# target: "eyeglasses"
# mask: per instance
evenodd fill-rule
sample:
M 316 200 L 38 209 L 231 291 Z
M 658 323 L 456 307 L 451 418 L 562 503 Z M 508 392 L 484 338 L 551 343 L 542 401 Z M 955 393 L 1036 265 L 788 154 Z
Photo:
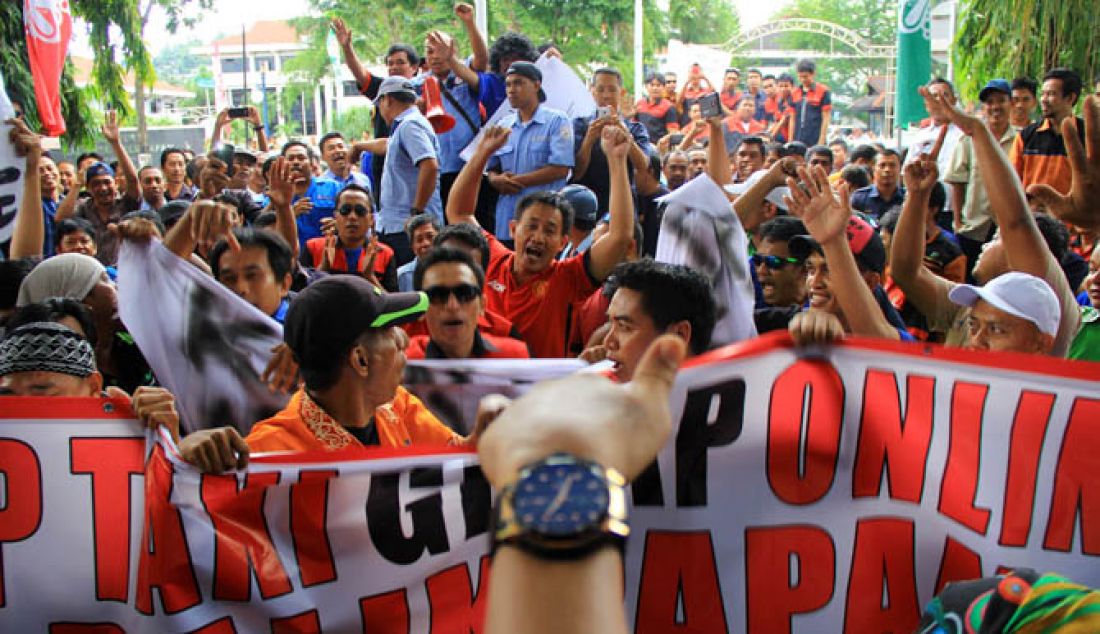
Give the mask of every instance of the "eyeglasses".
M 354 212 L 356 214 L 362 217 L 368 216 L 371 212 L 369 208 L 363 205 L 356 205 L 346 204 L 341 206 L 337 209 L 337 213 L 343 216 L 347 216 Z
M 453 294 L 458 302 L 462 304 L 469 303 L 481 295 L 481 290 L 478 286 L 471 284 L 461 284 L 453 286 L 436 285 L 423 289 L 432 304 L 444 304 L 448 301 L 449 297 Z
M 790 264 L 802 264 L 800 259 L 792 257 L 782 257 L 771 255 L 754 254 L 751 258 L 754 267 L 758 267 L 762 263 L 768 268 L 774 270 L 780 269 Z

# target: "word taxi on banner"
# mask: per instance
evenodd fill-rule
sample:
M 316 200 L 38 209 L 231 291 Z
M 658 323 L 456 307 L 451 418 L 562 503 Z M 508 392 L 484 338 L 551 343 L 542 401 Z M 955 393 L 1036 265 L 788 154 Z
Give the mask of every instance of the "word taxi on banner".
M 984 354 L 886 342 L 849 341 L 829 348 L 795 350 L 783 336 L 769 336 L 692 359 L 680 373 L 670 403 L 677 424 L 667 447 L 630 488 L 632 535 L 627 545 L 624 607 L 636 632 L 911 632 L 923 607 L 945 583 L 1018 567 L 1057 572 L 1086 585 L 1100 585 L 1100 378 L 1100 365 L 1007 354 Z M 100 401 L 65 403 L 12 399 L 0 422 L 0 467 L 5 505 L 0 511 L 0 631 L 419 632 L 482 631 L 488 576 L 489 490 L 473 453 L 445 449 L 371 450 L 256 456 L 244 473 L 204 476 L 180 461 L 165 438 L 150 450 L 122 404 L 106 414 Z

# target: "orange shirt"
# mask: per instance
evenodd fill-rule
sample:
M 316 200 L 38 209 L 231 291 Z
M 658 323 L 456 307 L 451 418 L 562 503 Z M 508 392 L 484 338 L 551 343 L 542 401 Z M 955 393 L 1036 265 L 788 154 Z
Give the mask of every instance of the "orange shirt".
M 359 441 L 317 404 L 302 388 L 295 393 L 285 408 L 271 417 L 255 424 L 245 440 L 253 453 L 271 452 L 331 450 L 360 445 Z M 412 445 L 429 446 L 451 446 L 463 444 L 463 438 L 440 422 L 420 400 L 402 387 L 398 387 L 394 400 L 376 409 L 374 421 L 381 447 L 399 447 Z
M 515 254 L 499 243 L 494 235 L 484 232 L 490 244 L 490 262 L 486 272 L 485 294 L 488 309 L 504 315 L 511 320 L 529 347 L 533 358 L 561 358 L 567 356 L 566 346 L 571 312 L 571 304 L 583 302 L 596 289 L 596 283 L 589 275 L 587 268 L 588 251 L 563 261 L 552 261 L 547 269 L 520 284 L 516 282 L 513 270 Z
M 1039 123 L 1030 125 L 1016 136 L 1010 154 L 1010 158 L 1024 187 L 1036 184 L 1046 184 L 1063 194 L 1068 194 L 1072 184 L 1072 174 L 1062 135 L 1057 133 L 1052 129 L 1050 120 L 1045 118 Z M 1077 119 L 1078 132 L 1083 141 L 1084 120 Z

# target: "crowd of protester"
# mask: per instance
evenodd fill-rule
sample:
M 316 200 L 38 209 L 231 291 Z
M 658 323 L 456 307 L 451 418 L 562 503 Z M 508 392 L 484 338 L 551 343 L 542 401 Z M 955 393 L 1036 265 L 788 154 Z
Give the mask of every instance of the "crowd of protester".
M 750 277 L 755 331 L 789 330 L 797 346 L 850 335 L 1100 361 L 1100 151 L 1100 104 L 1072 69 L 1052 68 L 1040 78 L 987 78 L 977 115 L 962 109 L 950 82 L 938 77 L 921 89 L 929 115 L 907 148 L 889 148 L 859 132 L 831 137 L 832 99 L 810 59 L 777 76 L 729 68 L 717 86 L 695 66 L 682 82 L 673 72 L 646 76 L 644 98 L 629 100 L 620 70 L 600 66 L 587 78 L 598 112 L 574 119 L 547 106 L 539 55 L 560 55 L 552 45 L 538 47 L 521 33 L 504 33 L 489 47 L 474 26 L 473 9 L 459 4 L 455 13 L 472 45 L 467 55 L 446 32 L 434 31 L 419 48 L 395 43 L 384 56 L 388 77 L 372 74 L 355 54 L 351 30 L 338 19 L 332 25 L 347 65 L 376 110 L 372 139 L 359 141 L 333 130 L 317 141 L 291 140 L 270 152 L 254 107 L 245 119 L 258 132 L 259 154 L 221 142 L 229 111 L 219 113 L 208 153 L 169 148 L 153 164 L 136 166 L 124 147 L 112 113 L 101 129 L 115 156 L 85 153 L 72 162 L 52 158 L 23 120 L 10 120 L 12 142 L 27 159 L 26 195 L 0 273 L 0 390 L 14 395 L 132 395 L 136 411 L 148 422 L 179 427 L 173 403 L 119 319 L 115 281 L 121 242 L 155 239 L 282 325 L 285 339 L 264 376 L 272 386 L 294 394 L 285 410 L 255 424 L 246 438 L 230 427 L 197 431 L 180 439 L 181 455 L 209 472 L 245 466 L 250 451 L 431 444 L 472 445 L 504 403 L 488 403 L 468 438 L 454 433 L 400 383 L 405 359 L 576 358 L 606 365 L 606 374 L 622 383 L 634 379 L 646 349 L 663 334 L 676 335 L 693 355 L 710 349 L 717 316 L 714 280 L 691 268 L 656 261 L 666 196 L 696 179 L 713 179 L 749 241 L 737 267 Z M 428 90 L 438 90 L 454 125 L 442 132 L 422 112 Z M 515 111 L 490 128 L 483 123 L 506 100 Z

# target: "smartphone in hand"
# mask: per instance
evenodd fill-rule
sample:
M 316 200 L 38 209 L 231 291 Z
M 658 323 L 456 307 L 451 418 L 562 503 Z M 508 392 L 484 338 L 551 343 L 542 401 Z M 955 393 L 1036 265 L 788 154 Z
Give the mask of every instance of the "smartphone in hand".
M 233 119 L 240 118 L 247 118 L 249 114 L 249 109 L 246 105 L 241 107 L 230 107 L 228 110 L 228 114 L 229 118 Z
M 710 92 L 699 97 L 698 101 L 701 113 L 704 119 L 708 119 L 714 117 L 720 117 L 723 113 L 719 94 L 716 92 Z

